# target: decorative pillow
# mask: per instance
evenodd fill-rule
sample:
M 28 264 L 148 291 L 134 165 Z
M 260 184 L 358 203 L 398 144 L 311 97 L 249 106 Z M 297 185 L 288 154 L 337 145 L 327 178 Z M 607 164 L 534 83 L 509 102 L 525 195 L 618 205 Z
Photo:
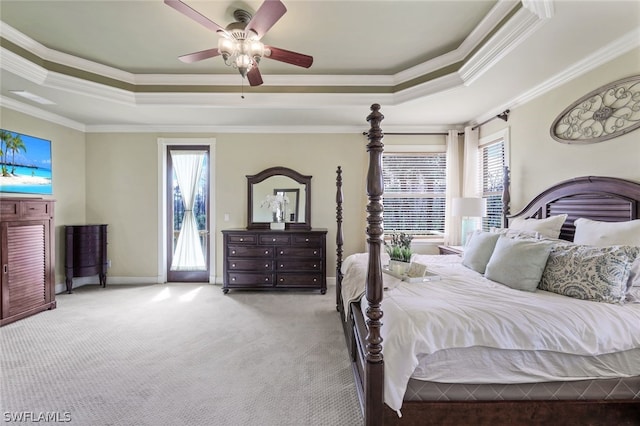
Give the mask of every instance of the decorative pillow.
M 539 286 L 540 289 L 579 299 L 610 303 L 620 303 L 624 302 L 632 262 L 638 255 L 640 247 L 620 246 L 599 247 L 571 244 L 555 244 L 551 252 Z
M 514 239 L 501 235 L 496 244 L 493 253 L 486 267 L 485 277 L 515 289 L 532 292 L 536 290 L 544 270 L 552 246 L 549 242 L 530 240 Z
M 538 232 L 545 237 L 557 239 L 559 237 L 561 228 L 568 216 L 567 214 L 563 214 L 541 219 L 532 219 L 514 218 L 509 225 L 509 229 Z
M 488 263 L 500 234 L 480 231 L 477 231 L 473 233 L 464 250 L 462 262 L 463 265 L 484 275 L 487 264 Z
M 640 246 L 640 219 L 623 222 L 609 222 L 597 221 L 584 218 L 579 218 L 574 221 L 575 229 L 574 243 L 579 244 L 598 246 L 601 247 L 615 245 L 619 245 Z
M 538 232 L 534 231 L 522 230 L 506 228 L 491 228 L 490 231 L 502 235 L 512 238 L 519 239 L 540 239 L 542 235 Z

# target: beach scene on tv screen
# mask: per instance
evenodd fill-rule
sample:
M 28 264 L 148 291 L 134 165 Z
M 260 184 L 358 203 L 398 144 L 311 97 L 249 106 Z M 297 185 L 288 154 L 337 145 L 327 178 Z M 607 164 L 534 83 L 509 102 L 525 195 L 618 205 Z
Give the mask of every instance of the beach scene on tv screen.
M 38 194 L 52 194 L 51 147 L 51 141 L 7 130 L 0 129 L 1 140 L 0 145 L 0 192 Z

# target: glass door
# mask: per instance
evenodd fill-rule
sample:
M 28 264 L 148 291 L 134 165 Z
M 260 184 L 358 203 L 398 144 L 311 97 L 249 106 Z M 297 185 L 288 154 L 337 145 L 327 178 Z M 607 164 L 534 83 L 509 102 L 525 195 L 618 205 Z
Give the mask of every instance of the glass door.
M 209 282 L 209 180 L 209 146 L 168 146 L 167 165 L 167 210 L 168 224 L 167 277 L 168 282 Z

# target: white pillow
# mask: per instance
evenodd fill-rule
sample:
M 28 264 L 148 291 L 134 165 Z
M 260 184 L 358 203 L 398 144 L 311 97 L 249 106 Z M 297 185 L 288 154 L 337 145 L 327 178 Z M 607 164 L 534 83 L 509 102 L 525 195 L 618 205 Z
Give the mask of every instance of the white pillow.
M 621 222 L 609 222 L 597 221 L 584 218 L 579 218 L 574 221 L 575 229 L 574 243 L 578 244 L 598 246 L 602 247 L 614 245 L 619 245 L 640 246 L 640 219 L 636 220 Z
M 532 219 L 514 218 L 509 225 L 509 229 L 537 232 L 546 237 L 556 239 L 559 237 L 561 228 L 568 216 L 567 214 L 563 214 L 541 219 Z

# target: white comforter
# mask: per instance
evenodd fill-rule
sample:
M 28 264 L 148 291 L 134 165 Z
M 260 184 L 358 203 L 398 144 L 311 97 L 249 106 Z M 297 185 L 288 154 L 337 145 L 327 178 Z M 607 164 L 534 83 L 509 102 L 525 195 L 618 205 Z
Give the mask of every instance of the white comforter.
M 616 305 L 579 300 L 543 291 L 533 293 L 516 290 L 489 280 L 461 265 L 459 256 L 417 256 L 414 260 L 428 265 L 430 271 L 440 275 L 443 280 L 417 284 L 403 282 L 384 274 L 386 290 L 382 304 L 383 316 L 382 336 L 385 367 L 385 401 L 393 410 L 400 410 L 407 384 L 419 361 L 419 356 L 450 348 L 486 347 L 499 349 L 552 351 L 580 355 L 598 355 L 640 348 L 640 304 Z M 348 256 L 343 265 L 343 300 L 356 300 L 364 291 L 364 278 L 366 274 L 367 254 Z M 640 375 L 640 360 L 638 360 L 635 374 Z

